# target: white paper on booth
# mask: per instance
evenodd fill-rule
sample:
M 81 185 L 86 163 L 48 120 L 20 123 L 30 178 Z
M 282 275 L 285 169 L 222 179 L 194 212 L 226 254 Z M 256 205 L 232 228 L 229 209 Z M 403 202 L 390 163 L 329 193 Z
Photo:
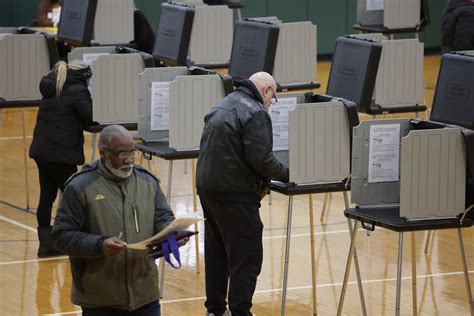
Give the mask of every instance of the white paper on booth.
M 399 168 L 400 146 L 400 124 L 387 124 L 383 125 L 370 125 L 368 171 L 368 183 L 383 182 L 392 182 L 399 181 Z
M 170 90 L 169 82 L 152 82 L 151 85 L 151 131 L 158 131 L 169 130 L 169 88 Z
M 201 213 L 190 213 L 180 216 L 179 216 L 161 231 L 154 236 L 140 242 L 129 244 L 127 246 L 128 249 L 143 249 L 141 250 L 147 249 L 147 245 L 153 241 L 166 238 L 170 234 L 174 232 L 182 231 L 186 229 L 190 226 L 194 224 L 204 220 Z
M 367 0 L 366 10 L 368 11 L 383 10 L 384 10 L 384 0 Z
M 297 102 L 297 97 L 291 97 L 289 98 L 279 98 L 277 103 L 274 104 L 270 107 L 269 112 L 272 121 L 273 143 L 273 151 L 289 150 L 289 113 L 295 109 Z
M 93 61 L 97 60 L 100 56 L 107 55 L 109 55 L 109 53 L 84 53 L 83 56 L 83 63 L 90 66 L 92 65 Z

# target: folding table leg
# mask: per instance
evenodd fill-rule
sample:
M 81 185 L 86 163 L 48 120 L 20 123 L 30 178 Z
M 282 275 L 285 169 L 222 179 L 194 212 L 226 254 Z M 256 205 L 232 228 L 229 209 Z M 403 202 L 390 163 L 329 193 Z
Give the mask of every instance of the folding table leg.
M 327 207 L 330 194 L 331 193 L 325 193 L 324 200 L 323 204 L 322 209 L 320 220 L 320 222 L 323 222 Z
M 351 242 L 349 250 L 344 277 L 341 292 L 339 303 L 338 307 L 337 314 L 339 316 L 342 314 L 342 310 L 344 302 L 348 281 L 349 276 L 352 262 L 353 255 L 358 234 L 357 233 L 359 226 L 359 221 L 355 221 L 354 229 L 353 230 L 351 236 Z
M 91 157 L 91 161 L 92 163 L 95 159 L 96 144 L 97 138 L 96 140 L 97 134 L 98 133 L 92 133 L 92 140 Z
M 402 267 L 403 244 L 403 232 L 400 232 L 399 235 L 398 257 L 397 270 L 397 277 L 396 298 L 396 311 L 395 315 L 398 316 L 400 315 L 400 309 L 401 287 Z
M 197 213 L 197 201 L 196 182 L 195 184 L 196 176 L 196 172 L 195 159 L 191 159 L 192 173 L 192 182 L 193 202 L 193 211 Z M 199 274 L 200 272 L 199 248 L 199 234 L 196 234 L 194 240 L 195 238 L 195 246 L 196 266 L 196 273 Z M 194 226 L 195 231 L 198 231 L 198 223 L 195 223 Z
M 284 271 L 283 280 L 282 298 L 281 307 L 281 315 L 283 316 L 285 315 L 286 299 L 287 291 L 288 275 L 289 259 L 290 245 L 291 235 L 292 215 L 293 197 L 291 194 L 289 197 L 288 203 L 287 226 L 286 236 L 285 253 Z
M 159 269 L 160 273 L 159 280 L 159 286 L 160 298 L 163 298 L 164 290 L 164 286 L 165 266 L 165 262 L 162 256 L 159 261 Z M 171 192 L 172 178 L 173 160 L 169 160 L 168 182 L 167 193 L 167 200 L 168 204 L 170 204 Z
M 24 158 L 24 166 L 25 176 L 26 206 L 26 210 L 30 210 L 29 199 L 29 191 L 28 170 L 28 161 L 27 157 L 28 153 L 28 150 L 26 142 L 26 132 L 25 123 L 24 110 L 22 107 L 21 111 L 22 119 L 22 132 L 23 136 Z
M 314 216 L 313 203 L 312 194 L 309 194 L 309 206 L 310 228 L 310 235 L 311 259 L 312 281 L 312 289 L 313 311 L 313 316 L 317 315 L 317 305 L 316 282 L 316 266 L 315 249 L 314 226 Z
M 359 292 L 363 314 L 364 316 L 367 315 L 364 292 L 363 291 L 362 280 L 360 272 L 360 268 L 358 258 L 356 247 L 354 244 L 354 250 L 353 255 L 355 268 L 356 270 L 356 274 L 358 285 Z M 347 210 L 350 206 L 348 200 L 347 191 L 343 191 L 344 202 Z M 349 219 L 347 219 L 348 223 L 349 231 L 350 235 L 352 235 L 352 221 Z
M 459 240 L 462 259 L 463 265 L 464 274 L 466 286 L 468 301 L 470 309 L 471 316 L 473 316 L 474 314 L 474 304 L 471 290 L 470 283 L 469 275 L 467 267 L 467 261 L 464 248 L 464 244 L 462 236 L 461 228 L 458 228 L 458 234 Z
M 432 230 L 429 230 L 427 233 L 425 245 L 424 252 L 426 254 L 428 254 L 429 250 L 430 243 L 432 238 L 433 232 Z
M 417 314 L 417 285 L 416 274 L 417 276 L 416 269 L 416 249 L 415 236 L 415 232 L 411 232 L 411 247 L 412 267 L 412 291 L 413 315 L 416 316 Z
M 270 191 L 268 195 L 269 199 L 268 200 L 269 205 L 272 205 L 272 192 Z

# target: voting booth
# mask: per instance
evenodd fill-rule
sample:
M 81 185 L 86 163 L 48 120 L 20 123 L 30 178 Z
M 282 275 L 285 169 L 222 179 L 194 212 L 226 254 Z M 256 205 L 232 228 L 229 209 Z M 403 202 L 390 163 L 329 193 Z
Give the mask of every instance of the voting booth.
M 316 82 L 316 68 L 317 56 L 316 41 L 317 27 L 308 21 L 302 22 L 283 23 L 275 17 L 259 18 L 246 19 L 236 22 L 229 70 L 229 74 L 235 79 L 244 79 L 259 71 L 265 71 L 273 75 L 278 85 L 278 90 L 313 88 L 318 88 L 320 84 Z
M 472 296 L 461 228 L 473 226 L 474 191 L 473 180 L 474 160 L 474 115 L 471 91 L 474 84 L 472 73 L 474 66 L 474 54 L 466 52 L 443 55 L 433 104 L 433 114 L 430 121 L 415 119 L 409 120 L 403 119 L 365 121 L 354 129 L 352 163 L 352 201 L 358 205 L 354 208 L 346 208 L 344 214 L 349 219 L 354 219 L 356 223 L 352 235 L 337 314 L 342 314 L 345 295 L 349 278 L 352 257 L 356 250 L 357 231 L 360 223 L 364 229 L 372 231 L 378 226 L 399 233 L 396 287 L 395 315 L 401 315 L 401 288 L 404 233 L 411 232 L 412 289 L 413 311 L 417 311 L 417 292 L 415 231 L 446 229 L 457 229 L 468 298 L 468 304 L 472 304 Z
M 108 45 L 128 44 L 134 40 L 134 12 L 135 8 L 133 0 L 63 0 L 57 38 L 75 46 Z
M 191 2 L 181 3 L 170 2 L 161 4 L 161 13 L 153 51 L 153 56 L 167 65 L 174 66 L 198 65 L 215 66 L 226 66 L 229 62 L 232 44 L 233 24 L 233 12 L 228 6 L 224 5 L 210 6 L 194 1 Z
M 93 102 L 93 120 L 102 124 L 138 123 L 138 75 L 146 68 L 154 67 L 153 57 L 148 54 L 129 48 L 118 46 L 104 46 L 102 47 L 83 47 L 75 48 L 68 56 L 69 61 L 79 60 L 91 66 L 93 75 L 92 75 L 90 88 Z
M 169 147 L 179 150 L 198 149 L 204 124 L 204 118 L 210 109 L 214 105 L 227 94 L 232 91 L 232 82 L 230 77 L 197 67 L 166 67 L 164 68 L 153 68 L 147 69 L 139 75 L 138 83 L 139 89 L 139 114 L 138 137 L 146 141 L 169 140 Z
M 39 83 L 42 77 L 46 75 L 59 59 L 56 44 L 54 38 L 45 33 L 36 32 L 23 28 L 0 28 L 0 69 L 2 69 L 0 76 L 0 100 L 5 101 L 29 101 L 42 99 L 39 89 Z
M 399 119 L 366 121 L 354 129 L 352 160 L 352 201 L 361 207 L 379 207 L 395 204 L 399 205 L 399 215 L 409 220 L 422 220 L 455 217 L 464 212 L 472 193 L 472 164 L 474 149 L 472 141 L 474 124 L 473 96 L 468 92 L 473 85 L 474 55 L 464 54 L 447 54 L 443 56 L 433 106 L 433 114 L 430 121 Z
M 382 44 L 382 50 L 377 72 L 375 85 L 372 99 L 370 107 L 368 111 L 372 114 L 386 113 L 417 112 L 426 110 L 426 106 L 424 103 L 424 64 L 423 60 L 424 56 L 424 44 L 420 43 L 418 39 L 408 39 L 390 40 L 381 33 L 373 33 L 369 34 L 360 34 L 350 35 L 358 38 L 371 39 Z
M 375 33 L 381 33 L 388 34 L 392 37 L 395 33 L 415 33 L 418 38 L 418 33 L 423 31 L 426 26 L 430 23 L 429 5 L 427 0 L 357 0 L 357 24 L 354 25 L 354 29 L 362 32 Z

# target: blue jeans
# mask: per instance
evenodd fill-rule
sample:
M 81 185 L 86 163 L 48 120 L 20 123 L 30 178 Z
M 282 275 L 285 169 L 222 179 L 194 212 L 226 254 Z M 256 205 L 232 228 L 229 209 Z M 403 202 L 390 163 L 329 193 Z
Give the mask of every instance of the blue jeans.
M 160 316 L 161 314 L 159 300 L 148 304 L 140 308 L 133 311 L 128 311 L 120 309 L 110 308 L 90 308 L 82 307 L 82 316 L 123 316 L 127 315 L 127 316 L 131 315 L 136 316 Z

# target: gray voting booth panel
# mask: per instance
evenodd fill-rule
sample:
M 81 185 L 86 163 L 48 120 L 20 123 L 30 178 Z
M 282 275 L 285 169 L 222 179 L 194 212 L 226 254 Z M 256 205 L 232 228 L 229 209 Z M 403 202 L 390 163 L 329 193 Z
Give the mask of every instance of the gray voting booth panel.
M 68 54 L 68 62 L 75 61 L 80 61 L 85 62 L 83 61 L 87 60 L 87 55 L 96 54 L 115 54 L 116 52 L 116 47 L 114 46 L 98 46 L 96 47 L 79 47 L 75 48 L 69 53 Z M 92 81 L 94 77 L 93 75 L 92 79 Z
M 463 212 L 465 204 L 466 166 L 466 154 L 464 141 L 461 131 L 456 128 L 445 128 L 447 129 L 417 130 L 411 131 L 406 137 L 402 138 L 401 148 L 400 181 L 400 216 L 410 220 L 454 217 Z
M 423 75 L 424 61 L 423 63 L 424 51 L 424 44 L 419 42 L 418 39 L 403 39 L 399 40 L 382 40 L 382 52 L 377 74 L 374 94 L 375 104 L 389 107 L 390 106 L 409 105 L 418 104 L 423 97 L 424 92 Z
M 382 10 L 367 10 L 367 5 L 369 1 L 374 1 L 372 0 L 357 0 L 357 23 L 359 23 L 362 25 L 382 25 L 383 23 L 383 17 L 384 11 Z
M 289 159 L 290 181 L 295 183 L 302 184 L 332 182 L 339 182 L 349 176 L 350 172 L 350 138 L 348 118 L 344 105 L 340 102 L 324 102 L 316 103 L 298 104 L 294 111 L 289 112 Z
M 299 83 L 312 82 L 316 80 L 317 44 L 317 27 L 308 21 L 304 22 L 284 23 L 280 24 L 280 29 L 278 37 L 278 43 L 275 58 L 273 74 L 277 82 L 281 84 L 294 83 Z
M 353 129 L 352 164 L 351 197 L 351 202 L 360 205 L 388 204 L 395 203 L 399 203 L 400 199 L 400 185 L 399 181 L 391 182 L 375 182 L 369 183 L 369 172 L 368 168 L 369 160 L 370 126 L 374 124 L 380 125 L 387 124 L 400 124 L 400 137 L 407 135 L 410 130 L 410 125 L 407 119 L 391 119 L 389 120 L 382 120 L 362 121 L 361 124 Z
M 209 109 L 225 96 L 223 82 L 218 75 L 202 75 L 198 76 L 177 76 L 175 80 L 170 83 L 170 100 L 169 143 L 171 147 L 177 150 L 183 150 L 199 148 L 200 140 L 204 124 L 204 117 L 209 111 Z
M 92 85 L 93 115 L 93 120 L 102 123 L 138 123 L 138 74 L 144 71 L 144 63 L 140 54 L 113 54 L 99 57 L 92 65 L 93 78 Z
M 134 11 L 135 9 L 133 0 L 98 0 L 94 24 L 94 42 L 99 43 L 102 45 L 119 44 L 125 44 L 134 40 Z
M 411 28 L 415 27 L 419 24 L 420 20 L 420 16 L 421 0 L 384 0 L 383 25 L 388 28 L 394 29 L 401 28 Z
M 204 5 L 202 6 L 197 6 L 195 10 L 188 55 L 189 60 L 194 64 L 224 64 L 229 62 L 232 47 L 233 29 L 233 11 L 226 5 L 210 6 Z
M 17 32 L 16 28 L 14 27 L 0 27 L 0 34 L 16 34 Z
M 139 76 L 138 82 L 139 96 L 138 123 L 138 134 L 136 136 L 146 141 L 154 141 L 166 139 L 169 137 L 169 130 L 164 131 L 152 130 L 151 123 L 151 117 L 152 113 L 151 108 L 152 94 L 152 82 L 171 82 L 178 76 L 183 76 L 188 74 L 188 70 L 187 67 L 162 67 L 160 68 L 146 68 Z
M 39 91 L 39 83 L 42 77 L 48 73 L 50 69 L 50 64 L 49 53 L 46 40 L 44 36 L 40 34 L 1 34 L 0 39 L 0 97 L 6 100 L 23 100 L 40 99 L 41 95 Z

